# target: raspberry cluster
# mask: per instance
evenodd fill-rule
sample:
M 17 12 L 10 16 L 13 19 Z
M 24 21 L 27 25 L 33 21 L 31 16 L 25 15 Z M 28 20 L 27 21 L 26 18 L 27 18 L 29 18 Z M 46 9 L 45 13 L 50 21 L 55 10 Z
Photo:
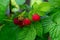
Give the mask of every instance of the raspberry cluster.
M 33 20 L 35 22 L 40 20 L 40 16 L 37 14 L 33 14 L 32 16 L 32 21 L 30 20 L 29 18 L 25 18 L 22 20 L 17 19 L 19 18 L 14 18 L 13 22 L 14 20 L 14 24 L 19 25 L 21 27 L 26 26 L 31 24 L 31 23 Z

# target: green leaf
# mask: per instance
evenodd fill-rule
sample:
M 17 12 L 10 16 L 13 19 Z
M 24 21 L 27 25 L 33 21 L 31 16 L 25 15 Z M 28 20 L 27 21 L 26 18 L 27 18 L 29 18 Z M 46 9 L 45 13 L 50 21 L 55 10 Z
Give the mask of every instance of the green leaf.
M 24 4 L 26 0 L 16 0 L 16 3 L 19 5 L 23 5 Z
M 37 36 L 35 40 L 41 40 L 41 38 Z
M 60 0 L 48 0 L 48 1 L 51 5 L 55 7 L 59 7 L 60 9 Z
M 56 22 L 58 24 L 60 24 L 60 10 L 56 11 L 58 12 L 53 13 L 52 17 L 55 23 Z
M 33 11 L 30 11 L 28 15 L 28 17 L 31 21 L 32 19 Z
M 56 25 L 55 27 L 54 25 L 54 29 L 49 31 L 50 36 L 51 38 L 51 40 L 60 40 L 60 25 Z
M 37 12 L 39 5 L 36 3 L 34 3 L 32 7 L 35 13 L 36 12 Z
M 51 39 L 54 40 L 60 40 L 60 11 L 59 10 L 52 15 L 53 19 L 52 17 L 53 21 L 57 24 L 53 27 L 55 28 L 49 31 Z
M 7 7 L 9 3 L 9 0 L 0 0 L 0 20 L 3 20 L 5 18 L 6 10 Z
M 36 32 L 34 28 L 33 29 L 33 25 L 30 25 L 30 27 L 26 27 L 25 29 L 25 27 L 19 32 L 18 36 L 18 40 L 35 40 L 36 34 Z
M 17 37 L 16 33 L 17 35 L 18 29 L 17 30 L 18 26 L 17 26 L 12 23 L 5 23 L 1 30 L 0 31 L 0 40 L 16 40 L 16 35 Z
M 36 0 L 38 1 L 34 0 L 31 0 L 30 5 L 31 6 L 35 5 L 33 4 L 35 3 L 39 4 L 43 2 L 43 0 Z
M 39 5 L 40 9 L 40 11 L 46 12 L 50 11 L 51 7 L 51 6 L 48 2 L 44 2 Z
M 60 8 L 58 8 L 52 7 L 51 11 L 47 14 L 50 16 L 55 15 L 56 12 L 59 11 L 60 11 Z
M 3 27 L 0 31 L 0 40 L 34 40 L 36 36 L 36 32 L 32 25 L 30 26 L 32 27 L 27 27 L 21 28 L 17 26 L 13 23 L 6 23 L 4 27 L 3 25 Z
M 37 36 L 42 37 L 43 35 L 43 28 L 41 23 L 39 22 L 37 22 L 33 25 L 35 25 L 36 33 L 37 31 Z
M 40 16 L 44 16 L 45 14 L 45 12 L 40 11 L 40 6 L 36 3 L 34 3 L 32 7 L 32 9 L 29 14 L 30 15 L 31 14 L 32 15 L 36 13 L 40 15 Z
M 53 27 L 57 24 L 53 22 L 51 18 L 52 17 L 47 17 L 43 19 L 41 23 L 42 23 L 44 29 L 44 33 L 47 33 L 51 30 L 55 28 Z
M 51 17 L 46 18 L 42 20 L 43 22 L 42 23 L 44 27 L 44 33 L 45 33 L 49 32 L 51 39 L 52 40 L 60 40 L 60 11 L 59 10 L 57 11 L 54 13 L 53 12 L 53 16 L 52 14 Z M 51 18 L 52 17 L 52 20 Z
M 33 25 L 32 25 L 29 27 L 24 28 L 18 33 L 18 37 L 17 35 L 18 39 L 16 40 L 35 40 L 36 34 L 36 32 L 34 28 L 33 29 Z
M 32 7 L 32 11 L 35 13 L 37 13 L 41 16 L 45 16 L 47 13 L 51 11 L 51 5 L 47 2 L 42 2 L 42 3 L 38 5 L 37 3 L 34 3 Z
M 0 32 L 1 30 L 1 29 L 6 25 L 0 25 Z

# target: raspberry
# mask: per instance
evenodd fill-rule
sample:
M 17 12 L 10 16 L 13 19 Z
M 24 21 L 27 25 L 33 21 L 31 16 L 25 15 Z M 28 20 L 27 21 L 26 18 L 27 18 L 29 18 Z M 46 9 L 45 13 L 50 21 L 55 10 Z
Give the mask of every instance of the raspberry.
M 19 25 L 21 27 L 25 26 L 24 25 L 23 21 L 18 20 L 18 18 L 14 18 L 14 24 Z
M 32 20 L 35 21 L 39 21 L 40 20 L 40 16 L 38 14 L 34 14 L 32 17 Z
M 20 21 L 19 24 L 20 27 L 23 27 L 24 25 L 23 21 Z
M 30 19 L 26 18 L 23 20 L 24 25 L 30 25 L 31 23 Z
M 19 20 L 16 18 L 14 18 L 14 24 L 18 25 L 19 24 Z

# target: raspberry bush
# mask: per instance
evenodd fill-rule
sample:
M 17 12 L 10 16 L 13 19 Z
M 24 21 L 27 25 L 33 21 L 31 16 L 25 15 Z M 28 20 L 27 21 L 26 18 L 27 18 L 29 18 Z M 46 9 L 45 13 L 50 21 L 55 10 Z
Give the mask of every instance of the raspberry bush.
M 0 0 L 0 40 L 60 40 L 60 3 L 59 5 L 60 1 L 60 0 Z

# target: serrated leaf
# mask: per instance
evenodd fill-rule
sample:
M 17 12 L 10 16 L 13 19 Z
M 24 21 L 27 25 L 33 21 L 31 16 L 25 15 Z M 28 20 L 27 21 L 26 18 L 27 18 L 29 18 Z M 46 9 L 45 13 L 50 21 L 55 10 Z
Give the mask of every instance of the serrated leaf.
M 54 25 L 54 29 L 49 31 L 51 39 L 52 40 L 60 40 L 60 25 L 56 25 L 55 27 Z
M 36 3 L 34 3 L 32 7 L 34 9 L 32 9 L 34 13 L 37 13 L 41 16 L 45 16 L 48 12 L 52 11 L 49 9 L 51 9 L 51 5 L 47 2 L 43 2 L 39 5 Z
M 53 13 L 52 17 L 55 23 L 56 22 L 58 24 L 60 24 L 60 10 L 58 11 L 57 11 L 54 13 Z
M 0 40 L 16 40 L 16 35 L 18 31 L 17 27 L 18 29 L 18 27 L 12 23 L 7 23 L 9 24 L 6 23 L 3 27 L 0 32 Z
M 54 27 L 54 29 L 49 31 L 51 39 L 54 40 L 60 40 L 60 28 L 59 30 L 60 26 L 60 11 L 58 10 L 57 12 L 53 13 L 52 17 L 54 18 L 52 18 L 53 20 L 56 24 Z
M 50 11 L 51 7 L 51 6 L 48 2 L 44 2 L 39 5 L 40 7 L 40 11 L 46 12 Z
M 48 1 L 51 5 L 55 7 L 59 7 L 60 9 L 60 0 L 48 0 Z
M 42 24 L 44 28 L 44 33 L 47 33 L 51 30 L 55 28 L 53 27 L 57 24 L 53 22 L 50 17 L 48 17 L 42 20 Z
M 3 20 L 5 18 L 6 10 L 7 7 L 9 3 L 9 0 L 0 0 L 0 20 Z
M 34 3 L 32 7 L 32 9 L 29 14 L 33 14 L 32 15 L 36 13 L 41 16 L 44 16 L 46 13 L 42 11 L 40 11 L 40 6 L 36 3 Z
M 54 15 L 56 15 L 54 14 L 58 11 L 60 11 L 60 8 L 58 8 L 52 7 L 51 11 L 48 13 L 49 16 Z
M 19 32 L 17 38 L 18 36 L 18 40 L 35 40 L 36 34 L 36 32 L 34 28 L 33 29 L 33 25 L 29 26 L 31 27 L 26 27 L 24 28 Z
M 6 23 L 4 27 L 1 29 L 0 34 L 0 40 L 34 40 L 36 36 L 36 32 L 34 28 L 33 28 L 31 24 L 31 27 L 27 27 L 21 28 L 16 25 L 12 23 Z
M 37 36 L 42 37 L 43 35 L 43 28 L 41 23 L 39 22 L 37 22 L 33 25 L 35 25 L 36 33 L 37 31 Z
M 52 13 L 54 14 L 50 17 L 43 19 L 43 22 L 42 23 L 44 27 L 44 33 L 45 33 L 49 32 L 51 39 L 52 40 L 60 40 L 60 28 L 59 30 L 60 26 L 60 21 L 59 23 L 60 19 L 60 13 L 59 15 L 60 11 L 56 11 L 58 12 Z M 52 20 L 51 18 L 52 16 Z

